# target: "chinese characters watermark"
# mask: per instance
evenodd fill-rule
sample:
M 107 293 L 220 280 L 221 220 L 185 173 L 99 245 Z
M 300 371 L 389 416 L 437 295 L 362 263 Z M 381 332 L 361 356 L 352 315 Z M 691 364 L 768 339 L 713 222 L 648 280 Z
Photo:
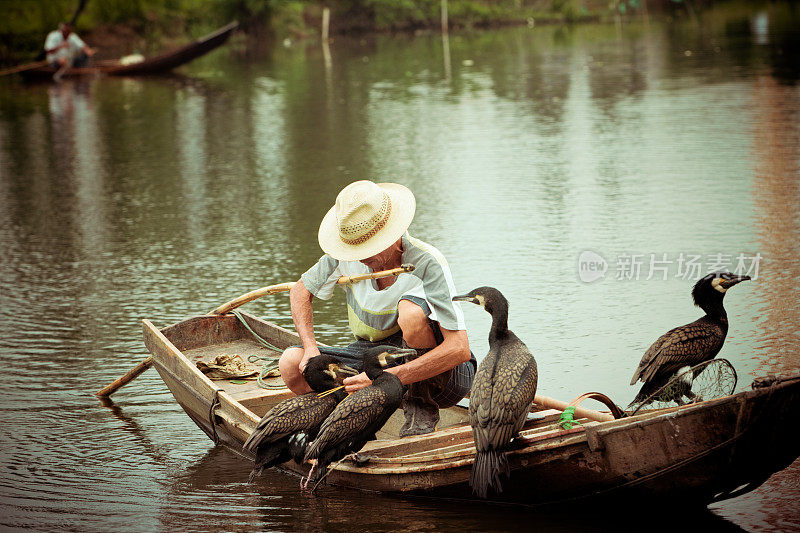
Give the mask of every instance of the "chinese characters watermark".
M 685 253 L 670 256 L 666 253 L 624 253 L 616 256 L 614 276 L 616 280 L 666 280 L 670 278 L 689 280 L 695 280 L 710 272 L 727 271 L 739 275 L 747 275 L 754 279 L 758 278 L 759 270 L 763 257 L 760 253 L 750 255 L 743 253 L 736 254 L 714 253 L 705 255 Z M 585 250 L 578 256 L 578 271 L 581 281 L 589 283 L 605 278 L 610 266 L 604 257 L 593 251 Z

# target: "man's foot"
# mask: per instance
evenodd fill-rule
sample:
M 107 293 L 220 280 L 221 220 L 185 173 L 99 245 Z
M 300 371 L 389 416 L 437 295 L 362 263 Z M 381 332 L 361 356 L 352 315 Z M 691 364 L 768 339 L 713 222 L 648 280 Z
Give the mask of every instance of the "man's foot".
M 440 419 L 438 406 L 432 403 L 421 402 L 417 397 L 413 399 L 404 399 L 402 405 L 405 417 L 405 421 L 399 433 L 400 437 L 428 434 L 434 432 Z

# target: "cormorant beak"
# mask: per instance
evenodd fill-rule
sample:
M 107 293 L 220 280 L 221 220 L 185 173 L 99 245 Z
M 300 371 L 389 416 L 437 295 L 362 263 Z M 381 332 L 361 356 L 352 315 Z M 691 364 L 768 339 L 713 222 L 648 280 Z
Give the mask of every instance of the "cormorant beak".
M 329 364 L 327 373 L 335 379 L 343 377 L 348 377 L 357 375 L 360 372 L 348 366 L 341 363 L 336 364 Z
M 393 363 L 402 359 L 402 358 L 415 356 L 418 352 L 414 349 L 408 348 L 395 348 L 390 351 L 388 350 L 382 353 L 378 358 L 381 367 L 385 368 Z
M 452 298 L 452 301 L 460 301 L 473 303 L 479 305 L 481 304 L 475 296 L 471 296 L 468 294 L 464 294 L 466 295 L 459 295 Z
M 743 281 L 751 280 L 751 276 L 736 276 L 730 279 L 725 279 L 721 281 L 719 285 L 726 290 L 735 285 Z

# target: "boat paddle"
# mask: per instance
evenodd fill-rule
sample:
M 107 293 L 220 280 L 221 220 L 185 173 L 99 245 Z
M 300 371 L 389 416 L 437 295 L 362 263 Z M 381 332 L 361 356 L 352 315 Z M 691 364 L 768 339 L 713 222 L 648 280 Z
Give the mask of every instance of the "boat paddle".
M 287 282 L 258 289 L 242 295 L 226 303 L 210 312 L 209 315 L 223 315 L 244 304 L 266 295 L 270 295 L 289 291 L 297 282 Z M 128 372 L 107 386 L 96 392 L 95 395 L 101 398 L 106 398 L 137 377 L 152 365 L 152 357 L 148 357 Z M 398 268 L 359 275 L 339 277 L 336 284 L 351 284 L 366 280 L 375 279 L 393 276 L 413 271 L 415 266 L 409 264 L 405 264 Z

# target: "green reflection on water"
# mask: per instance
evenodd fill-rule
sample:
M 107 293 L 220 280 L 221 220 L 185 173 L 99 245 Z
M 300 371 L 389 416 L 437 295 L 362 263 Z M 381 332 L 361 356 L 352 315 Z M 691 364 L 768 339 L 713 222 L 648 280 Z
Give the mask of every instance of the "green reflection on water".
M 337 38 L 327 51 L 314 42 L 275 49 L 227 47 L 186 67 L 178 76 L 148 79 L 98 79 L 29 86 L 6 80 L 0 85 L 0 275 L 2 282 L 1 326 L 14 333 L 0 341 L 0 352 L 14 375 L 0 384 L 13 420 L 25 425 L 24 404 L 48 407 L 31 378 L 69 383 L 57 399 L 93 408 L 87 393 L 117 376 L 143 356 L 138 321 L 146 316 L 161 326 L 210 309 L 252 288 L 294 279 L 319 257 L 316 235 L 319 221 L 343 185 L 360 178 L 403 182 L 417 192 L 419 208 L 412 233 L 438 246 L 447 255 L 459 290 L 494 284 L 510 297 L 512 329 L 530 345 L 539 360 L 541 392 L 566 399 L 596 388 L 625 404 L 636 392 L 627 383 L 642 353 L 663 331 L 697 318 L 689 296 L 691 279 L 657 279 L 632 281 L 614 279 L 620 254 L 667 255 L 764 254 L 760 280 L 738 286 L 726 299 L 732 330 L 721 355 L 731 360 L 748 386 L 749 375 L 771 370 L 797 370 L 800 219 L 797 177 L 800 146 L 795 37 L 787 30 L 798 18 L 781 5 L 769 6 L 766 36 L 751 16 L 728 18 L 711 11 L 701 30 L 689 25 L 616 26 L 516 29 L 450 36 L 448 70 L 442 40 L 436 35 Z M 129 385 L 128 398 L 156 398 L 154 410 L 140 414 L 153 442 L 180 442 L 179 458 L 203 457 L 207 443 L 161 426 L 159 420 L 184 421 L 154 374 Z M 349 341 L 341 298 L 318 306 L 317 329 L 325 343 Z M 606 279 L 588 285 L 578 279 L 577 258 L 584 249 L 596 251 L 610 263 Z M 473 307 L 465 308 L 474 352 L 485 354 L 489 316 Z M 290 326 L 288 299 L 279 295 L 250 304 L 252 310 Z M 73 471 L 73 480 L 97 474 Z M 154 477 L 169 475 L 150 464 Z

